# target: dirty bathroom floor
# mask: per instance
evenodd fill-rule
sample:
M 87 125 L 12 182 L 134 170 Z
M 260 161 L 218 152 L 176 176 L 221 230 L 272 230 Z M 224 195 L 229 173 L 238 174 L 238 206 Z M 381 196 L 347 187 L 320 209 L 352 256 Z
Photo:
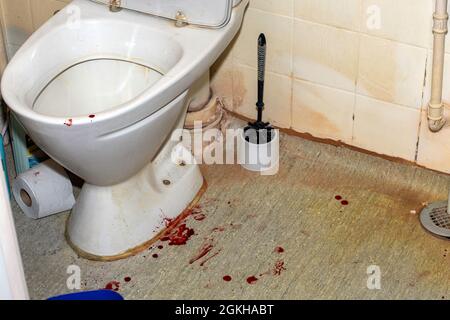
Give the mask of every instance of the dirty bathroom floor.
M 449 178 L 427 170 L 386 160 L 339 147 L 322 144 L 283 134 L 281 141 L 281 163 L 278 175 L 265 177 L 246 171 L 239 166 L 203 166 L 202 170 L 209 186 L 193 215 L 186 219 L 187 226 L 196 232 L 184 246 L 171 246 L 166 242 L 157 242 L 152 249 L 128 259 L 109 263 L 91 262 L 78 257 L 68 246 L 64 237 L 64 229 L 67 213 L 36 221 L 28 220 L 13 202 L 16 225 L 31 297 L 41 299 L 69 292 L 66 285 L 68 265 L 77 265 L 81 268 L 82 290 L 88 290 L 109 287 L 115 288 L 128 299 L 413 299 L 450 299 L 450 243 L 430 236 L 419 226 L 418 213 L 425 202 L 445 199 Z M 368 268 L 373 265 L 378 266 L 381 272 L 381 290 L 367 289 Z

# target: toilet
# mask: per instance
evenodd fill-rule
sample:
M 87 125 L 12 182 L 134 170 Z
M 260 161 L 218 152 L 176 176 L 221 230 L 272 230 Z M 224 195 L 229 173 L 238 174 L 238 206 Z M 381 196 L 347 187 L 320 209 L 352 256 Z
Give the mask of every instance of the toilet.
M 164 233 L 168 222 L 183 216 L 198 200 L 206 186 L 199 167 L 182 158 L 183 152 L 172 152 L 181 146 L 180 138 L 173 133 L 183 127 L 188 106 L 187 98 L 194 83 L 204 75 L 236 35 L 241 25 L 248 0 L 75 0 L 52 18 L 31 36 L 11 60 L 3 75 L 1 87 L 3 97 L 17 119 L 37 145 L 59 164 L 86 181 L 67 222 L 66 237 L 73 249 L 81 256 L 92 260 L 111 261 L 128 257 L 148 248 Z

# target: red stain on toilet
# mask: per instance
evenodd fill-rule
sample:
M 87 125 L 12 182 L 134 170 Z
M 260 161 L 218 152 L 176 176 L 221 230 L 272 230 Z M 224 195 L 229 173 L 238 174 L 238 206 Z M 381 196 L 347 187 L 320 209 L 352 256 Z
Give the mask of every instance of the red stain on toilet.
M 164 218 L 163 220 L 166 227 L 167 228 L 171 227 L 174 222 L 174 219 L 168 218 Z
M 71 127 L 73 124 L 73 119 L 67 119 L 64 124 L 69 127 Z
M 119 291 L 120 287 L 120 282 L 116 281 L 112 281 L 108 283 L 105 287 L 106 290 Z
M 232 281 L 232 277 L 228 275 L 227 275 L 223 277 L 223 279 L 225 282 L 229 282 Z
M 93 119 L 94 117 L 95 119 L 96 115 L 92 114 L 88 116 L 90 117 L 89 118 Z

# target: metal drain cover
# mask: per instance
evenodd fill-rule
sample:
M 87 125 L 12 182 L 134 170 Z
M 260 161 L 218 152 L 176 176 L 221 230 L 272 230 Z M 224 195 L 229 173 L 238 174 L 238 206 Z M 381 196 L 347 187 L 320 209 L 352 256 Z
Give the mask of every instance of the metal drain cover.
M 423 227 L 428 231 L 437 236 L 445 239 L 450 240 L 450 215 L 447 211 L 448 205 L 448 201 L 444 201 L 440 202 L 435 202 L 424 208 L 420 215 L 420 220 Z

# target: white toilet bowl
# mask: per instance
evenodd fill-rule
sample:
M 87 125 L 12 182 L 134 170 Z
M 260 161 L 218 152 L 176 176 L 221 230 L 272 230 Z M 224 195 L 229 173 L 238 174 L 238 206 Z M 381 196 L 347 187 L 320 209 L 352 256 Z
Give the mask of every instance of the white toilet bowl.
M 75 0 L 32 35 L 13 58 L 4 73 L 1 88 L 4 99 L 37 145 L 59 163 L 86 181 L 68 222 L 67 237 L 73 248 L 84 257 L 100 260 L 112 260 L 126 257 L 148 247 L 165 228 L 164 220 L 177 218 L 195 200 L 205 183 L 197 165 L 184 165 L 184 160 L 172 161 L 171 154 L 178 141 L 170 140 L 174 130 L 183 126 L 187 108 L 186 98 L 190 88 L 210 67 L 231 41 L 240 27 L 248 0 L 235 1 L 228 23 L 220 28 L 207 28 L 195 26 L 176 27 L 174 21 L 134 11 L 124 9 L 119 12 L 110 12 L 107 6 L 88 0 Z

